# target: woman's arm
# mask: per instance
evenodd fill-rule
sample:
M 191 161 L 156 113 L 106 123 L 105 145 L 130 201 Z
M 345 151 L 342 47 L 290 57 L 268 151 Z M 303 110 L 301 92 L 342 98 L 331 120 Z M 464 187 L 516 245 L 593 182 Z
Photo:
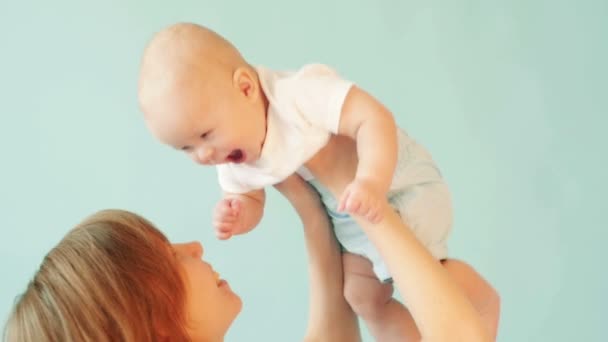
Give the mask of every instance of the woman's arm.
M 361 341 L 357 318 L 343 297 L 343 278 L 341 254 L 327 215 L 316 192 L 297 175 L 294 175 L 275 186 L 290 202 L 297 212 L 302 221 L 304 228 L 304 233 L 309 260 L 310 295 L 309 320 L 305 341 L 310 342 L 354 342 Z
M 402 221 L 391 207 L 386 202 L 382 209 L 384 219 L 375 225 L 365 219 L 356 217 L 357 221 L 380 252 L 406 305 L 410 311 L 424 341 L 492 341 L 483 325 L 480 317 L 465 295 L 451 279 L 447 273 L 415 237 L 412 232 Z
M 387 203 L 381 209 L 384 217 L 381 222 L 374 224 L 360 217 L 355 218 L 380 252 L 390 271 L 394 281 L 414 319 L 424 341 L 462 341 L 471 342 L 492 340 L 485 329 L 478 314 L 462 292 L 442 267 L 419 242 Z M 299 176 L 293 176 L 276 187 L 294 206 L 304 225 L 306 243 L 309 256 L 310 288 L 310 317 L 306 341 L 361 341 L 355 316 L 343 297 L 342 290 L 343 284 L 340 252 L 325 211 L 316 193 Z

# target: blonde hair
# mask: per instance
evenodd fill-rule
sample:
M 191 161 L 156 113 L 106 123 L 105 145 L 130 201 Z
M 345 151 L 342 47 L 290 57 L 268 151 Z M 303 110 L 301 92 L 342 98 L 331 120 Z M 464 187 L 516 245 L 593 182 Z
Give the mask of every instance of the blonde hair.
M 205 66 L 215 69 L 223 69 L 231 73 L 238 67 L 250 66 L 240 52 L 232 43 L 216 32 L 206 27 L 193 23 L 183 22 L 170 25 L 154 35 L 145 48 L 142 60 L 142 70 L 148 67 L 161 68 L 177 68 L 185 64 L 188 69 L 194 66 Z M 164 70 L 156 70 L 162 72 Z
M 177 264 L 173 258 L 166 237 L 149 222 L 136 214 L 118 210 L 105 210 L 92 215 L 68 233 L 57 246 L 48 253 L 24 293 L 17 301 L 6 327 L 5 336 L 7 341 L 60 341 L 64 342 L 77 341 L 113 342 L 120 341 L 189 341 L 185 327 L 185 287 Z
M 142 110 L 152 106 L 149 102 L 153 102 L 177 85 L 182 86 L 196 82 L 205 86 L 208 91 L 216 90 L 220 87 L 231 86 L 233 73 L 239 68 L 244 68 L 248 70 L 257 78 L 255 70 L 245 59 L 237 48 L 230 42 L 222 36 L 209 28 L 193 23 L 181 22 L 167 27 L 155 34 L 144 50 L 141 62 L 138 89 L 138 97 Z M 145 116 L 148 110 L 143 110 Z

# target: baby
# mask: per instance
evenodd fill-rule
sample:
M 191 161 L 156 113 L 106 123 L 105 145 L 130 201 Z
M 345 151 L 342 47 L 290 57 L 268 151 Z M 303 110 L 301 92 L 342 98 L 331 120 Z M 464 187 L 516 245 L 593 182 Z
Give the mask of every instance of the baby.
M 214 225 L 218 238 L 227 239 L 234 235 L 249 232 L 258 224 L 263 214 L 265 199 L 264 187 L 278 184 L 296 171 L 314 187 L 320 194 L 334 225 L 336 235 L 344 250 L 343 265 L 346 298 L 353 310 L 363 318 L 375 338 L 380 341 L 402 341 L 401 324 L 408 310 L 392 297 L 391 277 L 378 252 L 352 218 L 358 216 L 373 222 L 381 220 L 379 207 L 387 200 L 433 256 L 439 260 L 447 258 L 446 240 L 451 228 L 452 213 L 449 191 L 429 153 L 395 126 L 393 115 L 372 96 L 325 65 L 307 65 L 294 72 L 284 72 L 251 66 L 231 43 L 209 29 L 193 24 L 176 24 L 158 33 L 146 48 L 142 62 L 139 89 L 139 99 L 147 126 L 155 137 L 164 143 L 184 152 L 197 163 L 216 166 L 220 185 L 225 194 L 214 211 Z M 356 154 L 358 161 L 356 173 L 340 196 L 334 196 L 329 190 L 337 186 L 324 174 L 335 167 L 332 159 L 316 157 L 333 135 L 353 138 L 357 149 L 342 152 Z

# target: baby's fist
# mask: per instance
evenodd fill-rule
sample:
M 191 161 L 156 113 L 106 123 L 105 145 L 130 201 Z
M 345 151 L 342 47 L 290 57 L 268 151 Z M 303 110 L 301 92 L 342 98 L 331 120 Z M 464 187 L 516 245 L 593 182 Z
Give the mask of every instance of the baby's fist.
M 214 207 L 213 224 L 218 239 L 223 240 L 229 239 L 238 229 L 240 214 L 242 205 L 239 199 L 232 198 L 224 198 Z
M 346 187 L 342 195 L 337 209 L 341 212 L 345 211 L 352 215 L 360 216 L 373 223 L 378 223 L 382 220 L 381 207 L 382 201 L 386 201 L 386 194 L 382 193 L 373 183 L 365 180 L 356 179 Z

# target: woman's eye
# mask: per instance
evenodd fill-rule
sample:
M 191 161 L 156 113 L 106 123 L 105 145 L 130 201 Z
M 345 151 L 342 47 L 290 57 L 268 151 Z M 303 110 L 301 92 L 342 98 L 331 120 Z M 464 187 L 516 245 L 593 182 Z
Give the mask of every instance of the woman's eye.
M 200 135 L 202 136 L 199 137 L 203 138 L 203 139 L 208 137 L 210 133 L 210 131 L 206 132 Z

